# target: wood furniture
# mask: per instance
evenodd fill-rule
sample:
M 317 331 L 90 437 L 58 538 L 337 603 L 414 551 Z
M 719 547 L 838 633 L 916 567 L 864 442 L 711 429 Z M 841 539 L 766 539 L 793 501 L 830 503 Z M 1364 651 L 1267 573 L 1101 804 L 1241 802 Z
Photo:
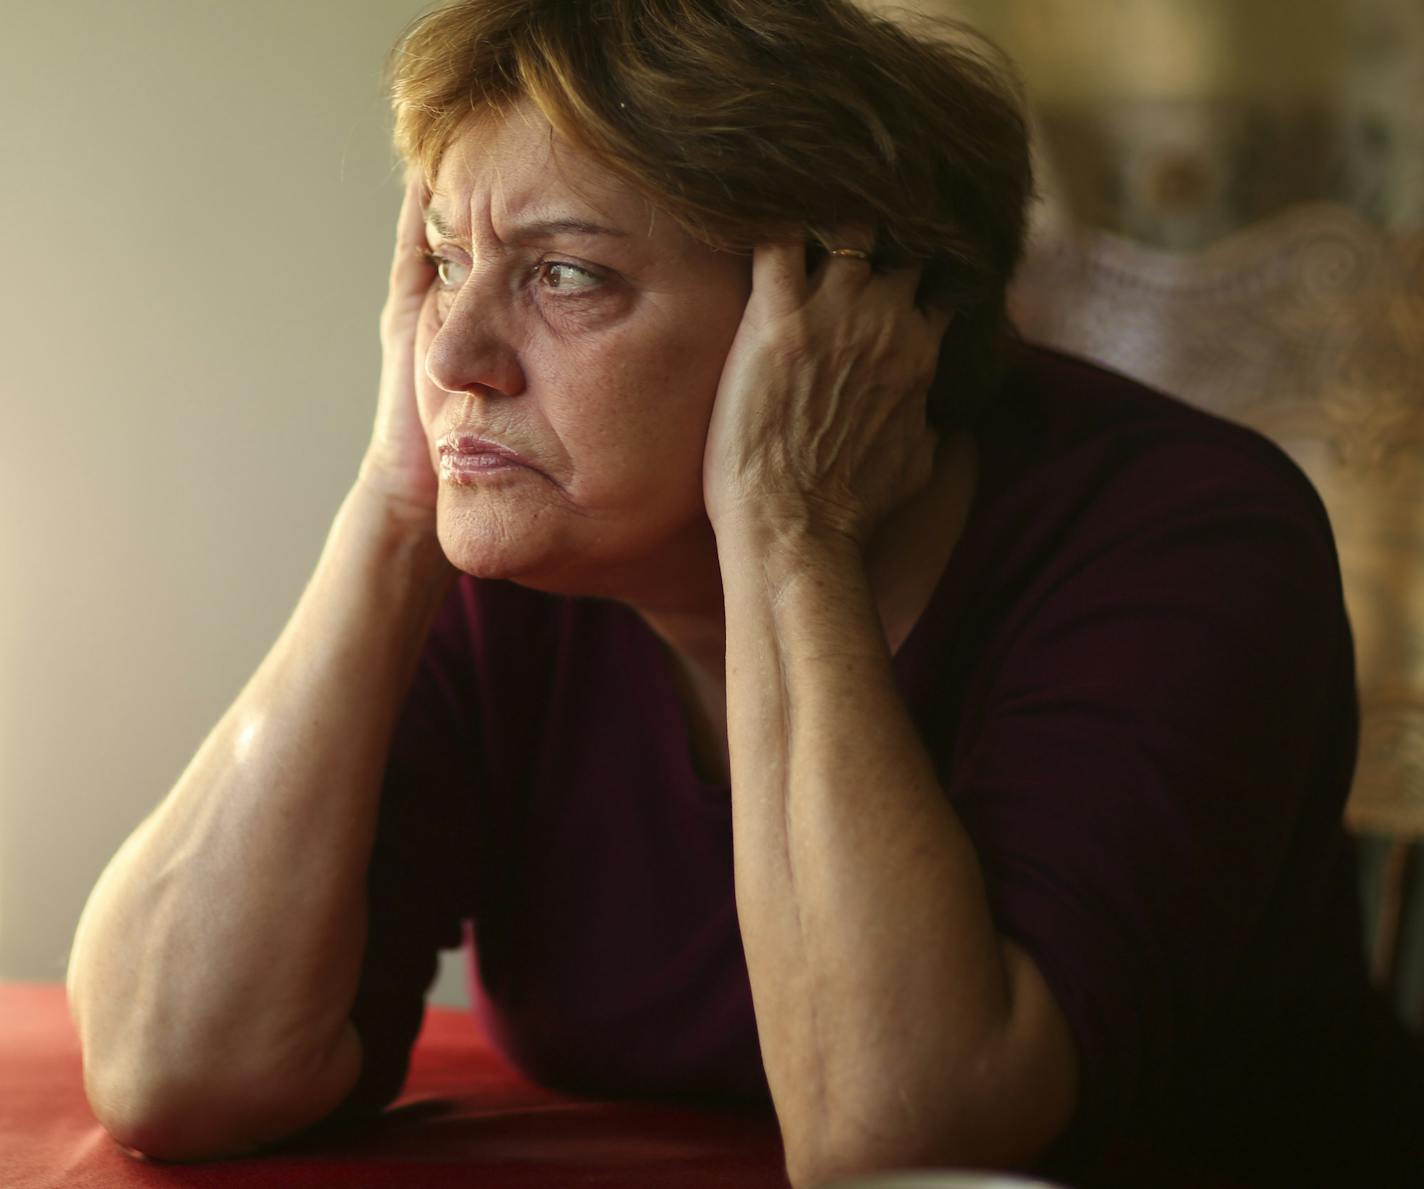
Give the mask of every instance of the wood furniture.
M 1392 238 L 1340 207 L 1312 203 L 1263 221 L 1198 254 L 1174 255 L 1068 223 L 1048 208 L 1040 209 L 1029 250 L 1010 297 L 1015 320 L 1025 337 L 1098 362 L 1211 412 L 1251 426 L 1276 441 L 1309 475 L 1328 509 L 1337 541 L 1355 643 L 1362 718 L 1360 755 L 1345 819 L 1354 832 L 1391 838 L 1373 959 L 1375 978 L 1390 983 L 1396 974 L 1399 931 L 1411 860 L 1424 833 L 1424 233 Z

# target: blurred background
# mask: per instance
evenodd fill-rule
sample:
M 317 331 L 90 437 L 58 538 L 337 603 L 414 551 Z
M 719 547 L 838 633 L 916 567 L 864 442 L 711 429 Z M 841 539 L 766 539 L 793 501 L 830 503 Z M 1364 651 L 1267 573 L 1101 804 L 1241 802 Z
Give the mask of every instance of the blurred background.
M 1336 200 L 1382 228 L 1418 227 L 1424 220 L 1424 5 L 1415 0 L 964 0 L 922 0 L 915 8 L 964 18 L 1002 46 L 1019 64 L 1039 128 L 1045 194 L 1078 220 L 1162 248 L 1196 250 L 1254 221 L 1308 200 Z
M 376 328 L 400 192 L 378 73 L 386 50 L 422 4 L 411 1 L 66 0 L 11 8 L 0 43 L 0 103 L 7 149 L 0 188 L 0 394 L 6 421 L 0 464 L 0 978 L 61 981 L 77 916 L 104 864 L 168 788 L 275 637 L 305 581 L 366 442 L 379 357 Z M 1418 0 L 931 0 L 918 7 L 969 19 L 1019 61 L 1037 127 L 1044 199 L 1070 219 L 1155 248 L 1193 252 L 1300 201 L 1332 200 L 1389 232 L 1424 227 L 1424 5 Z M 433 1000 L 465 1003 L 461 961 L 448 954 Z M 1405 944 L 1417 957 L 1424 917 L 1415 907 Z

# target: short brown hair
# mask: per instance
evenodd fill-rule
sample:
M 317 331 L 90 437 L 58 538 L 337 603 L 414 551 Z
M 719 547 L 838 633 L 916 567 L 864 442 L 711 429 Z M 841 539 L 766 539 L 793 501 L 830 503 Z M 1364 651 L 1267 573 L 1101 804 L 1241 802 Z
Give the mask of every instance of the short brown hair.
M 838 225 L 873 225 L 879 264 L 925 263 L 922 297 L 958 311 L 943 343 L 929 417 L 944 432 L 973 424 L 998 383 L 1005 340 L 1013 333 L 1005 312 L 1005 288 L 1021 253 L 1032 181 L 1025 122 L 1017 83 L 990 45 L 949 21 L 927 36 L 841 0 L 463 0 L 418 17 L 391 51 L 388 68 L 397 152 L 431 184 L 447 147 L 470 115 L 531 100 L 563 139 L 580 148 L 707 245 L 743 252 L 765 239 L 804 236 L 824 250 Z

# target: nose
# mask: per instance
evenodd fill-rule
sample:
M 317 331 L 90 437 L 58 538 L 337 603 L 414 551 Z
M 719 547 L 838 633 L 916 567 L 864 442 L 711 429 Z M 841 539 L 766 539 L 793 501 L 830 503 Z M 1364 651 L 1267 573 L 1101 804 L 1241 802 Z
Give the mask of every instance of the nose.
M 524 392 L 526 382 L 508 323 L 508 311 L 501 309 L 493 286 L 482 283 L 478 273 L 472 273 L 453 298 L 440 327 L 430 344 L 424 365 L 428 379 L 448 393 L 491 393 L 514 396 Z

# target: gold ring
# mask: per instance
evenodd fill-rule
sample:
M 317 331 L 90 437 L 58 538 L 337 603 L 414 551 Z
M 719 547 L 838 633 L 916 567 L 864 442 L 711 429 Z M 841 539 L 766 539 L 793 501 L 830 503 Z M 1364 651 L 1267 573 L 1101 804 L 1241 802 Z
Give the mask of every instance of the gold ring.
M 854 248 L 831 248 L 828 253 L 835 256 L 848 257 L 863 260 L 870 260 L 870 253 L 866 251 Z

